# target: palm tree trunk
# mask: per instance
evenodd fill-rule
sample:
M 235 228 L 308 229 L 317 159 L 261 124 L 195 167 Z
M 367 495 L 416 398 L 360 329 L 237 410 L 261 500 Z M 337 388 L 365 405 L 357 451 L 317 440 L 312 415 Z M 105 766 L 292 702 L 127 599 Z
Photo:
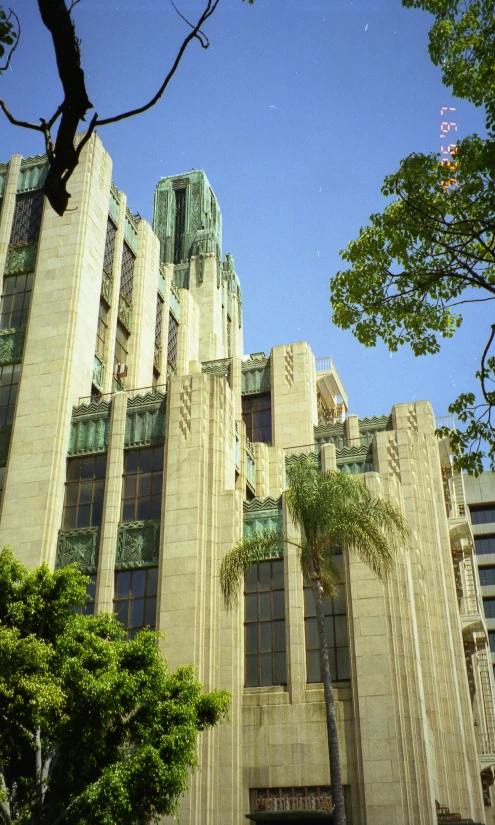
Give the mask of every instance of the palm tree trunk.
M 320 579 L 316 576 L 312 581 L 312 585 L 315 602 L 319 642 L 321 676 L 323 682 L 326 716 L 328 747 L 332 796 L 334 806 L 334 825 L 345 825 L 345 812 L 340 759 L 337 724 L 328 653 L 321 585 Z

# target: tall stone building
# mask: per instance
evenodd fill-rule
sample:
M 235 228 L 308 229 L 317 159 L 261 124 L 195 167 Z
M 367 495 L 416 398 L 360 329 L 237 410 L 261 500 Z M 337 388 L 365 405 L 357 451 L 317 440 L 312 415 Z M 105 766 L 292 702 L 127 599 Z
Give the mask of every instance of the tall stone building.
M 360 474 L 372 491 L 402 506 L 412 530 L 411 546 L 399 554 L 393 575 L 385 586 L 360 562 L 343 555 L 340 597 L 326 606 L 348 820 L 353 825 L 430 825 L 453 817 L 491 823 L 495 733 L 493 686 L 486 622 L 480 612 L 471 527 L 465 512 L 462 479 L 453 472 L 447 443 L 436 440 L 434 415 L 428 402 L 395 405 L 390 414 L 361 419 L 348 413 L 347 395 L 331 358 L 316 359 L 306 342 L 274 346 L 270 353 L 243 354 L 242 292 L 231 255 L 222 256 L 221 214 L 214 194 L 201 170 L 160 180 L 155 193 L 154 227 L 134 216 L 111 180 L 111 161 L 97 136 L 92 137 L 71 180 L 71 209 L 60 219 L 42 198 L 46 159 L 14 157 L 0 168 L 0 252 L 3 277 L 0 332 L 0 456 L 2 487 L 0 543 L 11 545 L 25 565 L 77 563 L 91 578 L 87 610 L 115 611 L 131 637 L 141 626 L 157 627 L 167 634 L 162 650 L 172 667 L 192 661 L 205 688 L 224 687 L 232 693 L 231 720 L 201 737 L 201 770 L 194 775 L 180 813 L 182 825 L 235 825 L 295 809 L 303 822 L 331 808 L 323 703 L 311 593 L 304 585 L 293 543 L 280 556 L 258 563 L 248 576 L 239 609 L 226 613 L 217 581 L 221 559 L 243 534 L 269 525 L 298 537 L 284 504 L 285 468 L 305 454 L 324 469 Z

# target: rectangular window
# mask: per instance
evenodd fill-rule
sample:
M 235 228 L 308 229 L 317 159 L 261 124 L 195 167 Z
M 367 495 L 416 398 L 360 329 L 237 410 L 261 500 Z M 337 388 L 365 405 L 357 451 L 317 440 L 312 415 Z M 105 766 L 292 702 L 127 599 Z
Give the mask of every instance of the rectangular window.
M 41 189 L 37 191 L 17 194 L 16 197 L 13 221 L 10 239 L 10 244 L 22 244 L 37 240 L 40 232 L 42 214 L 44 198 L 44 193 Z
M 469 506 L 471 519 L 473 525 L 490 523 L 495 522 L 495 503 L 488 503 L 490 504 L 476 505 Z
M 19 275 L 6 277 L 4 281 L 4 290 L 1 303 L 0 329 L 4 330 L 27 326 L 27 324 L 33 285 L 34 273 L 26 275 Z
M 121 272 L 120 290 L 129 304 L 132 304 L 133 281 L 134 275 L 135 255 L 126 242 L 123 243 L 123 250 Z
M 475 537 L 475 549 L 477 555 L 483 555 L 495 553 L 495 534 L 490 534 L 482 536 Z
M 167 357 L 168 363 L 174 374 L 177 368 L 178 336 L 178 332 L 179 324 L 175 317 L 172 313 L 169 313 L 168 340 Z
M 244 600 L 245 610 L 245 686 L 283 685 L 287 684 L 286 665 L 285 603 L 284 580 L 284 559 L 277 559 L 259 562 L 251 567 L 245 578 Z
M 491 565 L 487 566 L 482 566 L 478 568 L 479 571 L 480 585 L 484 586 L 495 585 L 495 565 Z
M 86 586 L 86 603 L 84 606 L 80 606 L 73 608 L 73 611 L 78 614 L 93 616 L 95 611 L 96 583 L 96 574 L 91 574 L 89 577 L 91 581 Z
M 102 360 L 104 357 L 106 334 L 108 326 L 108 318 L 109 306 L 102 300 L 100 300 L 96 346 L 96 352 Z
M 114 376 L 118 386 L 122 388 L 123 384 L 122 383 L 123 375 L 119 371 L 122 367 L 118 365 L 126 366 L 127 362 L 128 350 L 129 334 L 123 325 L 117 321 L 116 337 L 114 359 Z
M 163 298 L 158 294 L 157 297 L 156 318 L 155 325 L 155 345 L 160 347 L 162 342 L 162 330 L 163 310 L 164 302 Z
M 495 618 L 495 598 L 487 597 L 483 598 L 483 602 L 485 617 L 488 619 Z
M 150 447 L 125 451 L 124 458 L 123 493 L 121 515 L 121 522 L 131 522 L 160 518 L 163 476 L 163 464 L 164 446 Z
M 138 631 L 144 628 L 154 630 L 156 626 L 156 605 L 158 570 L 157 566 L 143 569 L 116 571 L 115 578 L 114 610 L 117 615 L 117 620 L 123 624 L 126 631 L 128 639 L 132 639 Z
M 21 364 L 5 366 L 0 368 L 0 426 L 11 425 L 13 422 L 18 391 L 21 375 Z
M 271 444 L 272 438 L 271 403 L 271 393 L 264 393 L 257 395 L 242 396 L 242 418 L 246 426 L 246 434 L 251 442 L 262 442 Z
M 332 682 L 346 681 L 350 679 L 349 649 L 345 592 L 345 585 L 340 584 L 338 598 L 333 600 L 329 599 L 324 599 L 325 626 Z M 316 616 L 316 608 L 312 586 L 306 583 L 304 587 L 307 676 L 308 683 L 314 683 L 321 682 L 320 657 L 320 650 Z M 337 554 L 334 558 L 334 565 L 340 565 L 343 572 L 342 556 Z
M 181 263 L 184 257 L 184 238 L 186 218 L 186 188 L 182 189 L 177 189 L 175 192 L 175 221 L 174 244 L 174 264 L 178 264 Z
M 489 637 L 489 642 L 490 650 L 491 652 L 495 652 L 495 631 L 489 631 L 488 635 Z
M 85 527 L 101 525 L 106 471 L 107 455 L 90 456 L 68 459 L 62 529 L 66 530 Z
M 105 244 L 104 258 L 103 267 L 110 278 L 112 277 L 115 246 L 116 234 L 117 228 L 109 216 L 107 222 L 107 228 Z

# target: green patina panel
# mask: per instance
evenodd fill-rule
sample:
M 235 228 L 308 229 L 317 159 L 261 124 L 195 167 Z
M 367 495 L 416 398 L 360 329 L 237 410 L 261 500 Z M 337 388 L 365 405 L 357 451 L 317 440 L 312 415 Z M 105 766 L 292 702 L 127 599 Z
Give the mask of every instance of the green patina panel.
M 277 499 L 268 498 L 264 499 L 259 498 L 255 498 L 250 501 L 245 501 L 243 509 L 244 537 L 251 537 L 255 532 L 261 532 L 265 530 L 276 530 L 282 534 L 282 502 L 281 498 Z M 266 557 L 273 558 L 283 558 L 283 547 L 279 550 L 273 551 Z
M 213 374 L 226 379 L 230 384 L 231 358 L 220 359 L 204 362 L 201 363 L 201 371 L 206 374 Z
M 132 308 L 122 293 L 119 294 L 119 299 L 118 318 L 128 332 L 131 333 L 132 331 Z
M 11 436 L 12 429 L 12 425 L 6 425 L 1 427 L 0 428 L 0 467 L 5 467 L 7 463 L 8 454 Z
M 113 283 L 112 279 L 104 269 L 103 271 L 102 278 L 101 291 L 101 295 L 110 307 L 112 305 L 112 301 Z
M 110 403 L 106 401 L 95 401 L 74 408 L 70 428 L 68 456 L 102 453 L 107 451 L 108 447 L 110 427 Z
M 95 353 L 94 360 L 94 364 L 93 371 L 92 382 L 100 392 L 103 392 L 104 377 L 105 371 L 105 362 Z
M 392 425 L 391 416 L 381 415 L 383 416 L 375 416 L 368 418 L 359 419 L 360 442 L 362 446 L 371 444 L 372 439 L 375 433 L 386 430 L 392 430 Z
M 334 444 L 338 449 L 342 448 L 347 445 L 347 440 L 345 436 L 344 427 L 343 423 L 332 423 L 330 424 L 321 424 L 315 427 L 314 428 L 314 436 L 315 444 L 320 448 L 323 444 L 330 443 Z
M 98 555 L 100 535 L 100 527 L 89 527 L 66 531 L 61 531 L 58 538 L 56 564 L 56 568 L 62 568 L 70 564 L 76 563 L 83 572 L 90 573 L 96 572 L 98 560 Z
M 4 330 L 0 331 L 0 366 L 15 364 L 20 363 L 22 359 L 26 329 L 27 328 L 24 327 L 13 330 Z
M 366 472 L 373 471 L 374 467 L 373 462 L 373 453 L 368 444 L 358 446 L 346 447 L 336 450 L 336 455 L 337 467 L 340 471 L 353 474 L 358 474 Z
M 119 219 L 120 203 L 120 198 L 119 193 L 114 183 L 112 181 L 111 187 L 109 203 L 109 214 L 116 226 L 118 226 Z
M 37 242 L 33 242 L 22 246 L 11 246 L 8 250 L 6 266 L 5 271 L 5 275 L 27 274 L 34 271 L 36 262 Z
M 271 389 L 271 382 L 270 359 L 265 356 L 264 353 L 256 353 L 250 355 L 249 359 L 243 362 L 241 368 L 241 393 L 245 395 L 264 392 L 269 392 Z
M 125 447 L 138 447 L 164 443 L 165 437 L 165 422 L 166 398 L 163 392 L 150 393 L 128 399 L 125 432 Z
M 45 182 L 48 170 L 48 161 L 46 155 L 22 159 L 17 185 L 17 193 L 27 192 L 42 189 Z
M 151 520 L 147 521 L 124 523 L 119 525 L 118 530 L 116 561 L 116 569 L 122 569 L 153 566 L 158 563 L 159 555 L 160 527 L 160 520 Z

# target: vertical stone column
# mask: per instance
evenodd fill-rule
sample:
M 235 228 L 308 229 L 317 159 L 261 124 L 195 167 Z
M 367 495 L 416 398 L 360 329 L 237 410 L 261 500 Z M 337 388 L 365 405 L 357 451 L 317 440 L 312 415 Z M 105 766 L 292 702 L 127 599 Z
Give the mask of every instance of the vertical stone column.
M 190 269 L 189 290 L 199 308 L 200 317 L 199 336 L 199 361 L 213 360 L 227 357 L 227 344 L 223 334 L 222 303 L 222 289 L 217 284 L 217 268 L 221 265 L 214 254 L 206 253 L 201 273 L 198 256 L 192 256 L 190 263 Z
M 105 350 L 105 360 L 104 389 L 105 393 L 113 392 L 114 363 L 115 343 L 119 308 L 120 284 L 123 248 L 126 214 L 127 198 L 124 192 L 119 192 L 119 219 L 116 233 L 112 271 L 112 301 L 110 311 L 108 317 L 108 325 L 106 333 Z
M 188 795 L 181 806 L 181 821 L 190 825 L 229 824 L 240 819 L 239 802 L 239 740 L 238 721 L 240 694 L 239 675 L 242 625 L 237 616 L 228 617 L 223 608 L 218 579 L 221 559 L 242 534 L 242 495 L 233 490 L 234 468 L 234 419 L 230 387 L 224 378 L 199 373 L 170 380 L 167 432 L 165 451 L 166 482 L 161 535 L 162 559 L 159 573 L 160 589 L 158 611 L 159 627 L 166 631 L 167 637 L 163 649 L 170 666 L 193 663 L 206 690 L 221 686 L 233 693 L 233 716 L 236 725 L 204 734 L 201 741 L 201 771 L 193 777 Z
M 359 420 L 357 415 L 348 415 L 345 421 L 344 428 L 345 433 L 349 448 L 350 447 L 359 446 L 360 442 L 359 424 Z
M 110 432 L 107 459 L 107 470 L 99 555 L 96 601 L 96 611 L 113 612 L 114 575 L 118 528 L 120 517 L 122 490 L 123 458 L 127 405 L 127 396 L 125 392 L 114 393 L 112 398 Z
M 290 345 L 274 347 L 271 352 L 272 412 L 272 441 L 278 447 L 298 447 L 312 445 L 314 441 L 313 427 L 317 424 L 316 379 L 314 357 L 308 344 L 303 342 Z
M 159 265 L 159 242 L 147 221 L 141 220 L 138 225 L 138 252 L 135 264 L 133 288 L 133 295 L 132 332 L 129 344 L 129 372 L 126 386 L 130 388 L 148 387 L 152 385 L 157 296 Z
M 269 446 L 263 443 L 259 442 L 254 445 L 256 464 L 256 495 L 260 498 L 265 498 L 269 496 L 270 487 L 269 460 Z
M 320 454 L 321 460 L 321 469 L 323 474 L 333 471 L 337 470 L 336 455 L 336 448 L 334 444 L 329 443 L 322 445 Z
M 23 370 L 11 443 L 7 483 L 4 496 L 0 534 L 0 542 L 14 547 L 19 559 L 30 567 L 43 561 L 54 566 L 57 534 L 61 523 L 69 430 L 72 408 L 81 396 L 88 396 L 91 387 L 111 172 L 111 161 L 95 134 L 84 148 L 79 164 L 71 178 L 71 209 L 59 218 L 46 202 L 39 243 L 36 274 L 23 360 Z
M 199 331 L 200 315 L 198 306 L 194 298 L 188 289 L 179 289 L 180 299 L 181 315 L 178 333 L 177 376 L 189 375 L 190 369 L 190 362 L 193 361 L 199 363 L 200 359 L 199 354 Z
M 301 534 L 299 529 L 292 519 L 288 511 L 284 494 L 283 503 L 283 516 L 284 532 L 288 540 L 285 547 L 284 559 L 285 565 L 285 583 L 287 616 L 289 620 L 286 624 L 287 654 L 287 682 L 290 703 L 294 705 L 302 703 L 305 699 L 306 677 L 306 653 L 304 619 L 304 602 L 303 583 L 298 545 L 301 541 Z
M 4 188 L 2 203 L 2 208 L 0 214 L 0 271 L 3 275 L 5 269 L 13 218 L 15 206 L 15 202 L 18 180 L 22 157 L 21 155 L 13 155 L 10 160 Z
M 171 265 L 161 266 L 160 270 L 163 276 L 163 281 L 161 281 L 164 301 L 162 311 L 162 322 L 161 345 L 159 359 L 159 371 L 160 375 L 159 384 L 165 384 L 167 380 L 167 360 L 168 338 L 168 327 L 170 307 L 170 302 L 171 284 L 173 281 L 173 268 Z

